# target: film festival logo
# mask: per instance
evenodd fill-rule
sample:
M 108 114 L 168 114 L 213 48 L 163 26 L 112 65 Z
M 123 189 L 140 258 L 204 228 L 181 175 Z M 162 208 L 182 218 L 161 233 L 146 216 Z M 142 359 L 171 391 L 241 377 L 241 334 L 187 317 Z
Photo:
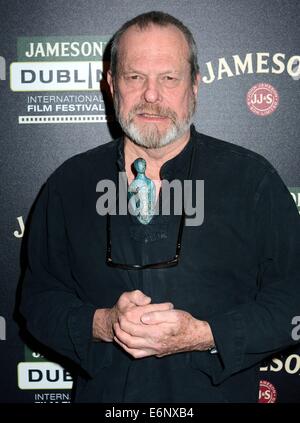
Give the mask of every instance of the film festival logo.
M 10 87 L 13 92 L 23 93 L 17 98 L 23 100 L 23 114 L 18 117 L 19 124 L 94 123 L 108 121 L 111 117 L 106 115 L 104 101 L 100 91 L 100 84 L 103 78 L 104 52 L 110 36 L 53 36 L 51 37 L 19 37 L 17 43 L 18 61 L 11 63 L 10 68 Z
M 18 363 L 17 371 L 18 379 L 18 385 L 19 389 L 24 390 L 36 391 L 43 390 L 49 390 L 50 392 L 54 390 L 68 390 L 72 389 L 73 381 L 71 374 L 65 369 L 58 364 L 47 360 L 46 358 L 39 353 L 33 351 L 25 345 L 25 361 Z M 69 393 L 45 393 L 35 394 L 34 398 L 35 402 L 70 402 L 70 397 Z

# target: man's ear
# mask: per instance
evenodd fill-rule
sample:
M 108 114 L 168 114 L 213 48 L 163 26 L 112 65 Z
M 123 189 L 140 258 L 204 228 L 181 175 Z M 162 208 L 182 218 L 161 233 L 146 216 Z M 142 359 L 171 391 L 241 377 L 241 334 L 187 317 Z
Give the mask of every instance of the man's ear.
M 107 73 L 107 80 L 110 90 L 112 96 L 113 98 L 114 92 L 114 86 L 112 74 L 110 68 Z
M 196 76 L 195 82 L 193 84 L 193 92 L 195 97 L 197 97 L 200 83 L 201 79 L 201 76 L 199 72 L 198 72 Z

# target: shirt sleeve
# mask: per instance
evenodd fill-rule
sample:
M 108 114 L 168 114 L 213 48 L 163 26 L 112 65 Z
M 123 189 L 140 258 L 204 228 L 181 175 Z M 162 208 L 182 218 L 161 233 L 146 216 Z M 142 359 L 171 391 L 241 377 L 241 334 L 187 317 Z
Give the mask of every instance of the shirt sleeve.
M 94 371 L 91 358 L 93 348 L 92 331 L 93 316 L 96 308 L 93 304 L 85 303 L 77 296 L 68 260 L 67 237 L 62 205 L 60 197 L 56 187 L 54 178 L 50 178 L 41 193 L 34 208 L 30 226 L 27 246 L 28 258 L 28 264 L 23 282 L 20 310 L 26 321 L 28 331 L 40 342 L 55 351 L 67 357 L 79 365 L 90 374 Z
M 214 383 L 220 383 L 231 375 L 256 364 L 272 354 L 296 343 L 292 338 L 292 318 L 300 314 L 300 221 L 297 208 L 291 195 L 276 171 L 272 168 L 267 173 L 259 185 L 255 198 L 253 214 L 255 221 L 255 229 L 253 234 L 256 238 L 257 271 L 257 293 L 255 299 L 239 305 L 225 313 L 215 315 L 208 319 L 213 333 L 218 353 L 208 356 L 209 371 Z

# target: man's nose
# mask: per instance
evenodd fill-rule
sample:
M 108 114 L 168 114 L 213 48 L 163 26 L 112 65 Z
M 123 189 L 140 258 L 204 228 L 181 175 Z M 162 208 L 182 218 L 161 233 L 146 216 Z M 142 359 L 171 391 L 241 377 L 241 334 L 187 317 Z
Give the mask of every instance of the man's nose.
M 152 79 L 148 78 L 145 84 L 145 88 L 143 94 L 144 100 L 149 103 L 155 103 L 161 101 L 162 97 L 160 89 L 159 82 L 154 78 Z

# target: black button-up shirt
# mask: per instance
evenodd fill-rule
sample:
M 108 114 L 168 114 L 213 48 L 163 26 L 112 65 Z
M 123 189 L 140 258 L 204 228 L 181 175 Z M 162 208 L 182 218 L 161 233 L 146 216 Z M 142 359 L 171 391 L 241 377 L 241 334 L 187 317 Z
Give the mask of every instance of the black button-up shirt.
M 162 179 L 183 181 L 190 172 L 191 180 L 204 180 L 204 222 L 199 226 L 184 226 L 182 238 L 182 247 L 179 264 L 173 268 L 132 271 L 111 268 L 106 265 L 106 217 L 96 213 L 96 203 L 100 193 L 96 191 L 97 183 L 104 178 L 118 182 L 118 172 L 124 171 L 124 147 L 121 138 L 69 159 L 48 180 L 35 208 L 29 235 L 29 263 L 24 282 L 21 311 L 27 321 L 28 329 L 40 342 L 77 363 L 83 370 L 76 380 L 76 401 L 97 402 L 256 402 L 258 397 L 259 363 L 269 355 L 294 343 L 291 336 L 291 319 L 300 313 L 300 231 L 298 211 L 290 194 L 275 170 L 263 157 L 244 148 L 197 133 L 192 125 L 190 141 L 178 155 L 164 164 L 161 170 Z M 195 318 L 209 321 L 219 354 L 195 351 L 175 354 L 159 358 L 153 356 L 136 360 L 114 343 L 96 342 L 92 340 L 92 322 L 95 309 L 112 307 L 123 292 L 139 289 L 151 297 L 153 303 L 171 301 L 175 307 L 191 313 Z M 129 215 L 111 217 L 112 256 L 116 262 L 144 264 L 166 260 L 174 255 L 180 217 L 172 214 L 168 216 L 156 215 L 148 226 L 140 224 L 135 217 Z

